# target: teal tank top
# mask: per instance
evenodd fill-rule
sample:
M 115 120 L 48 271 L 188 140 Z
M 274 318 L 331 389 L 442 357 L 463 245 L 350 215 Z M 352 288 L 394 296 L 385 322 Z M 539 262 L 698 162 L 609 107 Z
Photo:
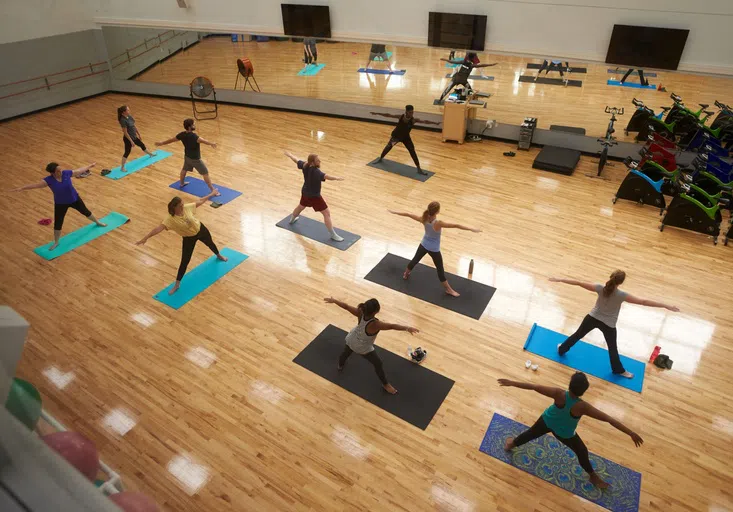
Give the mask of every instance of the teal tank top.
M 572 416 L 570 412 L 573 405 L 580 401 L 580 398 L 572 398 L 567 390 L 565 393 L 565 405 L 561 408 L 557 407 L 554 403 L 545 410 L 542 417 L 545 423 L 553 432 L 557 436 L 565 439 L 572 438 L 575 434 L 576 429 L 580 419 Z

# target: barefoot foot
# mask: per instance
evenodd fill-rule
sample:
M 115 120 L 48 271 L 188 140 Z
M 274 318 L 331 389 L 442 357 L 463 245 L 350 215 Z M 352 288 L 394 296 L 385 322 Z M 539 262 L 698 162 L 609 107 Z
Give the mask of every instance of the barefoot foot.
M 97 226 L 102 227 L 107 227 L 107 225 L 108 224 L 104 223 L 98 221 L 96 224 Z
M 217 257 L 220 261 L 224 261 L 224 262 L 228 261 L 228 258 L 220 254 L 218 254 Z
M 411 273 L 409 270 L 405 270 L 405 272 L 403 274 L 403 279 L 406 280 L 408 279 Z
M 386 384 L 382 386 L 388 393 L 393 394 L 391 395 L 397 394 L 397 390 L 390 384 Z
M 58 247 L 59 243 L 60 242 L 55 242 L 49 247 L 49 251 L 51 251 Z
M 510 451 L 515 447 L 514 444 L 514 438 L 507 438 L 505 444 L 505 448 L 504 446 L 505 451 Z
M 169 290 L 168 294 L 170 295 L 174 294 L 179 288 L 181 286 L 177 283 Z
M 298 217 L 294 217 L 291 215 L 289 222 L 289 224 L 293 224 L 294 223 L 298 220 L 299 216 Z
M 590 475 L 590 482 L 596 487 L 600 489 L 604 489 L 608 488 L 610 484 L 609 484 L 601 479 L 598 475 L 594 473 L 594 474 Z
M 626 371 L 617 375 L 620 375 L 619 376 L 630 379 L 633 379 L 634 375 L 633 373 Z
M 454 297 L 459 297 L 460 295 L 460 294 L 451 288 L 446 289 L 445 293 Z

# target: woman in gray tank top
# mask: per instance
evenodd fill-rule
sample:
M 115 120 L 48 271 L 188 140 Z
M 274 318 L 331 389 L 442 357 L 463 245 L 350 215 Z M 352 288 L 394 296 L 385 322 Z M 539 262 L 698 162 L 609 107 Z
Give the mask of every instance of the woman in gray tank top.
M 338 370 L 341 371 L 350 355 L 355 352 L 361 355 L 373 365 L 384 389 L 391 394 L 396 394 L 397 390 L 388 382 L 383 367 L 383 363 L 375 351 L 374 342 L 379 332 L 383 330 L 395 330 L 404 331 L 414 334 L 420 332 L 416 328 L 403 325 L 382 322 L 374 316 L 380 311 L 379 302 L 373 298 L 354 307 L 336 299 L 331 297 L 323 299 L 326 303 L 335 304 L 358 318 L 358 323 L 346 336 L 346 344 L 338 362 Z
M 613 373 L 628 378 L 633 378 L 633 374 L 625 370 L 620 359 L 617 346 L 617 335 L 616 324 L 622 303 L 627 302 L 640 305 L 667 309 L 674 312 L 678 312 L 679 308 L 667 304 L 633 296 L 619 289 L 620 285 L 624 282 L 626 275 L 624 271 L 616 270 L 611 275 L 605 285 L 588 283 L 570 279 L 549 278 L 550 282 L 558 282 L 578 286 L 590 291 L 597 293 L 598 297 L 595 305 L 589 314 L 585 317 L 575 333 L 566 339 L 558 348 L 558 352 L 561 356 L 568 352 L 580 339 L 596 328 L 602 331 L 608 347 L 610 361 Z
M 424 236 L 413 258 L 409 263 L 403 275 L 403 279 L 407 280 L 413 269 L 426 254 L 430 255 L 436 268 L 439 279 L 445 290 L 446 294 L 456 297 L 461 296 L 449 284 L 445 275 L 442 255 L 440 249 L 441 234 L 443 228 L 455 228 L 479 233 L 481 230 L 464 226 L 459 224 L 445 222 L 437 219 L 437 216 L 440 211 L 440 203 L 436 201 L 432 201 L 428 206 L 421 216 L 408 213 L 389 210 L 390 213 L 401 216 L 410 218 L 422 224 L 424 228 L 425 232 Z

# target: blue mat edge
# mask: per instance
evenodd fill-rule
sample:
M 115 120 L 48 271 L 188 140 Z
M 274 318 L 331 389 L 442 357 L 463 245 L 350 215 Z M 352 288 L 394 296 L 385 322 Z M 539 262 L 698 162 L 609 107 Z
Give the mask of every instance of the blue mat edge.
M 125 215 L 114 211 L 112 211 L 98 220 L 103 221 L 112 215 L 119 216 L 125 219 L 118 225 L 107 230 L 98 236 L 83 243 L 67 251 L 55 253 L 52 258 L 47 258 L 39 252 L 42 249 L 51 246 L 52 242 L 47 243 L 43 245 L 34 248 L 33 251 L 38 256 L 47 261 L 51 261 L 72 251 L 104 235 L 113 231 L 118 228 L 123 226 L 131 221 L 131 219 Z M 94 223 L 89 223 L 67 234 L 67 236 L 74 232 L 91 226 Z M 60 240 L 64 238 L 61 236 Z
M 231 188 L 221 185 L 217 185 L 216 183 L 212 183 L 215 188 L 221 192 L 222 190 L 229 191 L 236 193 L 236 195 L 224 203 L 221 204 L 226 204 L 232 201 L 243 194 L 243 193 Z M 205 196 L 199 196 L 195 194 L 189 192 L 184 188 L 179 187 L 181 186 L 175 187 L 181 182 L 177 180 L 168 187 L 187 194 L 194 197 L 202 198 Z M 205 181 L 199 178 L 193 177 L 187 177 L 186 179 L 190 181 L 196 181 L 202 183 L 206 186 Z M 222 196 L 216 196 L 209 199 L 210 202 L 220 202 L 216 200 Z M 224 196 L 223 192 L 221 195 Z
M 607 81 L 607 85 L 612 86 L 626 87 L 633 88 L 649 90 L 657 90 L 657 85 L 653 84 L 649 84 L 648 86 L 643 86 L 639 83 L 633 82 L 627 82 L 621 83 L 621 81 L 608 79 Z
M 159 149 L 155 149 L 156 153 L 161 153 L 162 157 L 148 164 L 138 168 L 132 170 L 128 170 L 126 173 L 116 177 L 111 175 L 111 173 L 103 176 L 104 177 L 116 181 L 133 174 L 149 166 L 159 162 L 168 158 L 174 154 L 166 150 Z M 127 163 L 128 166 L 136 161 L 140 159 L 147 158 L 151 158 L 146 155 L 137 158 Z M 115 171 L 115 169 L 119 169 L 121 166 L 116 166 L 109 170 L 111 171 Z

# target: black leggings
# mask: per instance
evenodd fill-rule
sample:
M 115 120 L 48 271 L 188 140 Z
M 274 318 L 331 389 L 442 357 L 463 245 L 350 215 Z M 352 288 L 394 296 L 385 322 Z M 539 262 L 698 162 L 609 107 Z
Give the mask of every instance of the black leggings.
M 62 229 L 66 214 L 69 208 L 73 208 L 86 217 L 90 217 L 92 213 L 85 205 L 82 199 L 79 197 L 76 201 L 70 204 L 54 204 L 54 230 L 59 231 Z
M 563 72 L 565 69 L 569 69 L 569 65 L 566 61 L 564 69 L 562 63 L 554 63 L 544 60 L 538 72 L 537 76 L 539 76 L 544 69 L 546 72 L 546 76 L 550 74 L 548 73 L 553 70 L 557 70 L 561 77 L 565 77 Z
M 577 433 L 571 438 L 565 439 L 558 436 L 553 432 L 556 438 L 571 449 L 576 455 L 582 468 L 589 474 L 593 474 L 594 470 L 590 462 L 588 450 L 581 438 Z M 518 447 L 551 432 L 551 430 L 544 421 L 541 415 L 533 426 L 528 429 L 514 439 L 514 445 Z
M 643 73 L 643 69 L 637 69 L 640 80 L 640 84 L 643 86 L 648 86 L 649 84 L 648 82 L 645 78 Z M 620 83 L 625 83 L 625 82 L 629 76 L 633 73 L 634 69 L 633 68 L 629 68 L 621 80 Z
M 132 148 L 132 144 L 126 135 L 123 139 L 125 147 L 125 152 L 124 150 L 123 158 L 127 158 L 130 153 Z M 143 151 L 147 151 L 145 144 L 138 137 L 133 139 L 134 144 L 141 148 Z
M 316 63 L 318 57 L 317 50 L 312 48 L 311 50 L 312 56 L 312 57 L 304 50 L 304 62 L 307 64 Z
M 566 340 L 558 349 L 560 354 L 563 355 L 576 343 L 583 337 L 596 328 L 600 330 L 603 334 L 608 347 L 609 356 L 613 374 L 620 374 L 626 372 L 620 360 L 617 345 L 617 331 L 615 327 L 613 328 L 589 315 L 586 315 L 576 332 L 566 339 Z
M 468 76 L 460 75 L 455 75 L 447 86 L 444 90 L 438 101 L 443 101 L 449 94 L 453 88 L 459 85 L 463 86 L 472 91 L 472 89 L 468 81 Z
M 363 357 L 373 365 L 378 377 L 383 385 L 388 384 L 387 378 L 383 368 L 383 364 L 375 350 L 374 350 L 366 354 L 362 354 Z M 349 346 L 345 346 L 343 351 L 340 355 L 338 364 L 339 368 L 343 367 L 346 361 L 354 351 Z
M 197 241 L 202 241 L 206 246 L 210 248 L 215 255 L 219 256 L 219 251 L 215 243 L 213 242 L 211 234 L 207 228 L 202 223 L 199 232 L 195 235 L 182 238 L 182 252 L 181 261 L 176 280 L 181 281 L 185 273 L 193 253 Z
M 447 280 L 445 275 L 442 255 L 439 250 L 438 252 L 429 251 L 421 244 L 420 244 L 413 258 L 408 265 L 407 268 L 410 272 L 415 267 L 426 254 L 429 254 L 434 263 L 441 283 Z
M 399 139 L 392 137 L 387 144 L 380 155 L 380 159 L 383 159 L 390 151 L 395 145 L 401 142 L 405 147 L 408 151 L 413 161 L 418 169 L 420 169 L 420 165 L 418 157 L 415 150 L 414 144 L 409 136 L 403 139 Z

